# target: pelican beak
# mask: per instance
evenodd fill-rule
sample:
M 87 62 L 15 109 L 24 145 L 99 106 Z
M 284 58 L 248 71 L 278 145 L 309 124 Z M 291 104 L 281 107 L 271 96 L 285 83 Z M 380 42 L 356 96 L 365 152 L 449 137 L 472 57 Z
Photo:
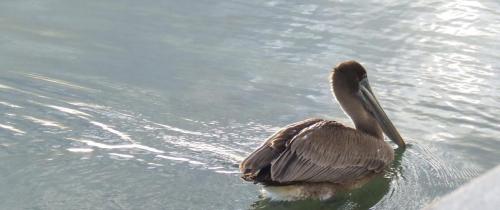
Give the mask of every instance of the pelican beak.
M 372 91 L 367 78 L 363 78 L 359 83 L 359 93 L 361 100 L 363 104 L 373 115 L 381 127 L 383 131 L 386 135 L 390 139 L 401 148 L 405 148 L 405 143 L 403 139 L 395 127 L 385 113 Z

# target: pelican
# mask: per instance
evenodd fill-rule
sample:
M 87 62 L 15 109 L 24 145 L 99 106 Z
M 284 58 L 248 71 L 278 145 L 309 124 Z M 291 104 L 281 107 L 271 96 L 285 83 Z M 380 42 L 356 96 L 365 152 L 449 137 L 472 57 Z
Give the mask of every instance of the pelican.
M 346 61 L 336 65 L 331 74 L 331 82 L 332 92 L 345 113 L 354 121 L 355 128 L 345 126 L 335 121 L 315 118 L 305 120 L 291 124 L 281 129 L 269 137 L 264 143 L 241 162 L 240 167 L 243 180 L 262 184 L 264 195 L 277 200 L 328 199 L 333 197 L 337 191 L 358 188 L 377 175 L 382 173 L 394 159 L 394 150 L 384 139 L 383 132 L 391 140 L 401 148 L 405 148 L 405 142 L 385 113 L 372 91 L 367 78 L 366 71 L 362 65 L 355 61 Z

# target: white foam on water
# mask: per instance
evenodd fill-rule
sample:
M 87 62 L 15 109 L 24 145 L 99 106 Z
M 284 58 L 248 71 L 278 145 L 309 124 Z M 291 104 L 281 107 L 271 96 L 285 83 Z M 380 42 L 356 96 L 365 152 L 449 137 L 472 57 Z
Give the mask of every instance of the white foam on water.
M 181 146 L 194 151 L 205 151 L 213 153 L 220 156 L 224 157 L 224 159 L 228 160 L 234 163 L 238 163 L 244 159 L 244 157 L 238 154 L 234 153 L 234 149 L 228 148 L 223 148 L 222 146 L 218 146 L 205 143 L 201 142 L 188 141 L 180 139 L 170 140 L 170 138 L 165 138 L 163 139 L 168 139 L 168 143 L 175 144 L 173 145 Z
M 155 153 L 164 153 L 164 151 L 151 147 L 143 145 L 137 144 L 127 144 L 113 145 L 101 143 L 90 140 L 85 140 L 72 138 L 68 138 L 66 139 L 84 143 L 89 146 L 96 147 L 102 149 L 138 149 L 147 151 Z
M 150 162 L 146 164 L 149 164 L 147 165 L 162 167 L 160 166 L 165 166 L 162 164 L 152 163 Z
M 89 153 L 95 151 L 91 148 L 68 148 L 67 150 L 71 152 L 80 153 Z
M 21 135 L 26 133 L 26 132 L 16 128 L 10 125 L 0 124 L 0 128 L 1 128 L 12 131 L 17 134 L 21 134 Z
M 76 102 L 65 102 L 67 103 L 75 106 L 91 108 L 96 109 L 106 109 L 106 107 L 101 105 L 87 103 L 81 102 L 74 101 Z
M 199 165 L 203 165 L 206 164 L 198 161 L 191 160 L 187 158 L 177 157 L 170 156 L 164 155 L 157 155 L 156 157 L 170 160 L 179 161 L 187 162 L 191 164 Z
M 41 104 L 46 106 L 57 110 L 62 112 L 78 116 L 82 117 L 83 116 L 87 117 L 91 117 L 91 115 L 87 113 L 77 110 L 65 107 L 53 105 L 49 105 Z
M 56 127 L 61 129 L 65 129 L 68 128 L 64 126 L 58 123 L 58 122 L 46 120 L 37 118 L 30 116 L 23 116 L 24 118 L 29 120 L 40 125 L 50 127 Z
M 126 141 L 128 141 L 134 143 L 134 141 L 129 137 L 131 136 L 123 132 L 121 132 L 112 128 L 112 126 L 102 123 L 94 121 L 90 121 L 90 123 L 99 127 L 106 131 L 107 131 L 114 134 L 118 136 L 122 139 Z
M 49 98 L 49 97 L 38 94 L 23 90 L 14 88 L 10 86 L 6 85 L 0 84 L 0 89 L 11 90 L 12 90 L 22 93 L 30 95 L 32 95 L 42 98 Z
M 7 85 L 0 84 L 0 89 L 15 89 Z
M 0 101 L 0 104 L 6 106 L 13 108 L 24 108 L 22 107 L 17 105 L 2 101 Z
M 126 154 L 114 153 L 107 153 L 111 156 L 116 156 L 122 158 L 128 159 L 135 158 L 133 157 L 135 156 Z
M 25 75 L 31 78 L 40 80 L 53 83 L 67 87 L 78 89 L 88 90 L 97 91 L 94 89 L 85 87 L 78 85 L 65 81 L 58 79 L 50 78 L 48 77 L 35 74 L 27 74 Z
M 239 171 L 235 170 L 230 170 L 232 171 L 228 170 L 217 170 L 214 172 L 222 174 L 236 174 L 240 173 Z
M 180 161 L 189 161 L 189 159 L 185 158 L 175 157 L 163 155 L 157 155 L 156 157 L 162 158 L 165 159 Z
M 199 132 L 193 131 L 191 131 L 183 129 L 168 125 L 164 124 L 157 123 L 153 122 L 153 124 L 154 124 L 167 129 L 173 131 L 182 133 L 187 134 L 202 136 L 205 136 L 210 137 L 211 135 Z

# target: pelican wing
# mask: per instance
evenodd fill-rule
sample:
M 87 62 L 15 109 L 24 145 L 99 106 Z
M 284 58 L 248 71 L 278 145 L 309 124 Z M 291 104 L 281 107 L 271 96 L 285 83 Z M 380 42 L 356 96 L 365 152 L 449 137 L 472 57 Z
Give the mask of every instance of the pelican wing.
M 267 181 L 270 181 L 268 171 L 271 162 L 278 158 L 281 154 L 285 150 L 288 143 L 298 134 L 304 129 L 318 122 L 323 121 L 320 119 L 310 119 L 302 121 L 287 126 L 281 129 L 268 138 L 261 146 L 252 153 L 244 160 L 240 163 L 240 170 L 243 174 L 242 178 L 248 181 L 259 181 L 263 181 L 265 175 Z M 259 179 L 257 180 L 257 177 L 260 173 Z M 268 172 L 260 171 L 264 170 Z
M 393 160 L 393 150 L 388 144 L 381 140 L 342 125 L 333 121 L 326 121 L 322 120 L 314 123 L 303 129 L 289 141 L 278 157 L 272 161 L 270 168 L 270 177 L 273 182 L 281 183 L 298 182 L 321 182 L 344 183 L 353 181 L 360 179 L 369 174 L 380 172 Z

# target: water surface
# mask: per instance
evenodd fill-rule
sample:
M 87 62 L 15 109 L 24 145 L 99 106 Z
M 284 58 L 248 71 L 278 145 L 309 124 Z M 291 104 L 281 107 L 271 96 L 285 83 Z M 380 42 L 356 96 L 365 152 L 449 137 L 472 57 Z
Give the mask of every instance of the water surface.
M 500 78 L 499 63 L 500 4 L 495 1 L 309 1 L 158 1 L 5 1 L 0 2 L 0 201 L 4 209 L 367 209 L 418 209 L 500 163 Z M 308 117 L 321 117 L 352 124 L 336 103 L 329 90 L 328 76 L 334 64 L 347 59 L 357 59 L 367 68 L 372 87 L 389 116 L 410 145 L 404 153 L 398 152 L 397 160 L 383 177 L 358 190 L 340 195 L 332 201 L 271 202 L 259 196 L 259 187 L 239 179 L 237 164 L 267 137 L 281 127 Z

